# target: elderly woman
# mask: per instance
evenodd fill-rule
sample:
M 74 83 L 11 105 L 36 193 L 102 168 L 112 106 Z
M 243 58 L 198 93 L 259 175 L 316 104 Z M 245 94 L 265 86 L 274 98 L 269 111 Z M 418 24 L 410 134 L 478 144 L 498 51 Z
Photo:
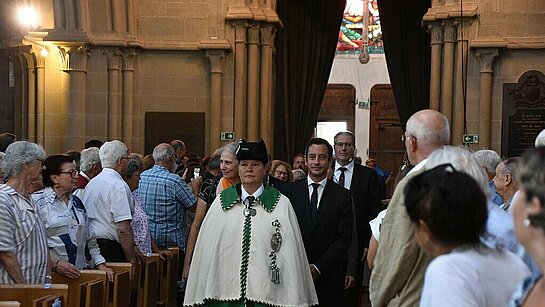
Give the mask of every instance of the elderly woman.
M 419 306 L 505 306 L 514 287 L 530 272 L 522 260 L 505 248 L 489 248 L 481 243 L 481 237 L 485 231 L 488 216 L 487 199 L 481 185 L 469 175 L 456 169 L 450 164 L 442 164 L 414 177 L 407 185 L 404 192 L 406 210 L 415 229 L 415 236 L 420 246 L 426 254 L 436 257 L 427 267 Z
M 33 194 L 32 197 L 36 203 L 40 214 L 45 224 L 48 244 L 50 251 L 50 260 L 53 271 L 72 279 L 79 277 L 81 268 L 95 268 L 105 271 L 110 281 L 113 281 L 113 271 L 106 266 L 106 261 L 101 254 L 94 235 L 89 232 L 87 212 L 81 200 L 76 196 L 72 194 L 77 187 L 78 170 L 73 158 L 67 155 L 52 155 L 45 160 L 43 173 L 44 189 Z
M 162 259 L 170 257 L 170 251 L 159 249 L 156 243 L 152 238 L 149 230 L 148 217 L 144 210 L 142 201 L 138 194 L 137 190 L 139 185 L 140 175 L 142 168 L 142 159 L 136 154 L 130 154 L 131 160 L 129 160 L 127 167 L 127 171 L 123 174 L 123 178 L 128 185 L 132 193 L 134 205 L 134 209 L 132 213 L 132 219 L 131 224 L 134 235 L 134 241 L 136 246 L 141 253 L 148 256 L 153 252 L 158 253 Z
M 183 276 L 184 280 L 186 280 L 188 275 L 194 248 L 202 223 L 211 203 L 205 202 L 208 200 L 213 200 L 224 190 L 239 182 L 240 180 L 238 168 L 238 162 L 236 158 L 236 150 L 239 143 L 233 142 L 226 145 L 221 149 L 220 162 L 220 169 L 223 176 L 220 180 L 215 182 L 216 187 L 208 187 L 207 192 L 201 190 L 199 193 L 199 201 L 196 208 L 195 217 L 190 230 L 186 246 L 186 252 L 184 261 Z M 208 193 L 214 193 L 213 195 L 209 195 Z
M 279 160 L 273 160 L 271 164 L 271 169 L 270 167 L 269 175 L 270 175 L 277 179 L 284 181 L 291 182 L 293 177 L 291 166 L 287 163 L 283 161 Z
M 43 222 L 39 214 L 35 203 L 30 196 L 29 187 L 37 180 L 41 180 L 41 172 L 46 154 L 43 148 L 36 144 L 24 141 L 13 142 L 7 149 L 2 168 L 9 179 L 6 184 L 0 184 L 0 283 L 45 283 L 48 265 L 48 245 Z
M 517 171 L 517 175 L 520 186 L 519 195 L 513 211 L 513 216 L 515 223 L 515 230 L 517 237 L 521 243 L 536 262 L 542 273 L 545 272 L 545 212 L 544 208 L 545 204 L 545 147 L 540 147 L 529 151 L 524 155 Z M 542 306 L 545 299 L 545 283 L 541 274 L 535 274 L 525 280 L 520 287 L 514 294 L 510 303 L 508 306 Z

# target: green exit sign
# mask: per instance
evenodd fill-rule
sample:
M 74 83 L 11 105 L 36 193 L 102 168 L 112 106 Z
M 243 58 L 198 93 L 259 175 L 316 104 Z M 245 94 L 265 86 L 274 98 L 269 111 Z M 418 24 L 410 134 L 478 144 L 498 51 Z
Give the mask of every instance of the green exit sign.
M 479 135 L 477 134 L 464 134 L 463 137 L 463 143 L 466 144 L 471 144 L 478 143 L 479 141 Z
M 220 139 L 223 141 L 230 141 L 234 140 L 234 132 L 221 132 L 220 135 Z

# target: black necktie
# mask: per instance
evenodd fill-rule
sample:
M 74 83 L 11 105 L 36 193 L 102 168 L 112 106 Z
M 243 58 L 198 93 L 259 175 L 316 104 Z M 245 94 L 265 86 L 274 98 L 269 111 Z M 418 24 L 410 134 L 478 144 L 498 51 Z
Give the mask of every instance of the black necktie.
M 311 223 L 314 224 L 314 220 L 316 216 L 318 201 L 318 187 L 321 185 L 317 183 L 312 183 L 313 191 L 311 195 L 310 204 L 311 219 Z
M 247 197 L 245 201 L 246 203 L 246 207 L 249 208 L 250 208 L 255 200 L 255 197 L 251 195 Z
M 348 169 L 345 167 L 341 167 L 338 169 L 342 172 L 341 173 L 338 180 L 338 184 L 344 187 L 345 179 L 345 174 L 344 172 Z

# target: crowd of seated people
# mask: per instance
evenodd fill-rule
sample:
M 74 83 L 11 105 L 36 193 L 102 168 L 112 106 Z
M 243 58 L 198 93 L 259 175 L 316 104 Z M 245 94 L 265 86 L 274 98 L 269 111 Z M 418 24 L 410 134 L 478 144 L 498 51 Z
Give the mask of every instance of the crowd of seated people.
M 252 264 L 244 263 L 262 252 L 254 250 L 261 244 L 242 237 L 241 275 L 233 279 L 234 283 L 210 289 L 217 297 L 204 300 L 205 305 L 246 301 L 272 306 L 307 306 L 315 304 L 319 298 L 335 297 L 339 304 L 328 302 L 319 306 L 363 306 L 367 300 L 374 306 L 545 306 L 545 283 L 542 278 L 545 262 L 545 132 L 536 137 L 536 149 L 530 149 L 521 157 L 501 157 L 492 150 L 473 151 L 469 148 L 450 146 L 448 122 L 437 111 L 423 110 L 412 115 L 402 136 L 411 170 L 395 186 L 388 208 L 365 208 L 373 214 L 363 220 L 357 214 L 367 204 L 353 203 L 347 212 L 351 218 L 339 218 L 331 208 L 338 206 L 330 197 L 330 184 L 349 192 L 351 200 L 359 193 L 370 193 L 383 200 L 385 176 L 376 170 L 377 157 L 366 161 L 369 170 L 376 173 L 373 191 L 360 191 L 344 181 L 358 181 L 354 165 L 362 162 L 352 155 L 339 167 L 333 151 L 356 149 L 351 132 L 340 132 L 332 145 L 321 139 L 311 139 L 304 153 L 295 155 L 291 162 L 274 159 L 259 150 L 261 143 L 232 142 L 216 149 L 208 157 L 198 157 L 180 140 L 158 144 L 149 155 L 131 152 L 122 141 L 89 141 L 84 148 L 63 153 L 48 153 L 38 144 L 18 140 L 14 134 L 0 133 L 0 268 L 0 284 L 45 284 L 52 272 L 77 280 L 82 270 L 93 269 L 104 271 L 108 280 L 113 281 L 113 272 L 107 262 L 139 263 L 154 253 L 165 259 L 172 257 L 169 247 L 179 247 L 178 286 L 181 305 L 186 285 L 202 284 L 191 276 L 202 276 L 202 269 L 192 265 L 204 249 L 221 257 L 235 257 L 222 252 L 226 242 L 212 242 L 198 238 L 215 227 L 205 223 L 209 214 L 229 213 L 230 206 L 243 205 L 240 221 L 256 221 L 256 225 L 244 224 L 257 237 L 270 232 L 264 270 L 271 271 L 269 280 L 255 281 Z M 292 273 L 283 271 L 281 260 L 289 250 L 295 261 L 308 261 L 299 280 L 311 280 L 312 285 L 294 285 L 296 291 L 308 291 L 295 299 L 286 300 L 266 295 L 279 283 L 292 281 Z M 316 255 L 313 249 L 316 243 L 304 230 L 308 227 L 305 214 L 310 214 L 311 227 L 319 227 L 321 214 L 338 228 L 327 227 L 332 239 L 318 243 L 330 245 L 336 252 Z M 286 225 L 284 221 L 263 226 L 255 215 L 280 214 L 274 206 L 293 205 L 293 224 Z M 297 228 L 294 238 L 305 252 L 301 256 L 297 246 L 277 242 L 283 226 Z M 252 288 L 241 276 L 263 287 L 263 299 L 251 298 Z M 246 201 L 249 182 L 255 186 L 255 203 Z M 368 286 L 369 296 L 352 300 L 351 288 L 365 294 Z M 361 265 L 369 274 L 367 281 L 355 276 Z M 221 267 L 212 276 L 229 279 Z M 370 236 L 359 237 L 359 228 L 361 224 Z M 191 292 L 191 302 L 199 302 L 198 292 Z M 248 254 L 244 257 L 244 240 L 248 240 Z M 232 225 L 227 223 L 220 231 L 228 232 Z M 238 236 L 231 245 L 241 244 Z M 339 283 L 337 274 L 347 278 Z M 331 269 L 331 263 L 344 267 Z M 218 212 L 212 206 L 223 206 Z M 216 237 L 207 233 L 204 238 Z

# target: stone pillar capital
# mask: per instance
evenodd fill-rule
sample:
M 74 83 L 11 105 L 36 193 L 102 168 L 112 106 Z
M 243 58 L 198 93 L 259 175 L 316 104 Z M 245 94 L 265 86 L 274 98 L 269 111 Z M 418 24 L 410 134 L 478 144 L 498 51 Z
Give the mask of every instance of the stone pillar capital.
M 270 46 L 274 44 L 274 41 L 276 32 L 276 28 L 271 24 L 266 24 L 260 28 L 260 32 L 261 44 L 263 46 L 265 45 Z
M 207 50 L 206 52 L 206 56 L 209 60 L 211 65 L 211 69 L 210 72 L 213 73 L 223 73 L 223 65 L 226 54 L 225 50 Z
M 72 46 L 59 46 L 58 48 L 62 57 L 62 61 L 63 71 L 77 71 L 86 72 L 87 61 L 89 56 L 91 55 L 90 49 L 85 45 L 74 45 Z
M 121 56 L 122 58 L 122 70 L 125 71 L 134 71 L 134 63 L 135 57 L 139 54 L 133 49 L 127 49 L 126 51 L 125 49 Z
M 256 45 L 259 44 L 260 37 L 260 25 L 256 23 L 254 23 L 250 25 L 249 26 L 247 30 L 248 30 L 248 44 L 252 44 Z
M 455 43 L 457 38 L 457 22 L 450 22 L 446 21 L 448 22 L 443 22 L 444 32 L 444 42 L 447 43 Z
M 249 25 L 248 21 L 242 20 L 235 20 L 231 22 L 231 24 L 235 29 L 235 43 L 246 43 L 246 39 L 247 35 L 246 31 Z
M 442 24 L 438 22 L 433 22 L 435 23 L 432 23 L 427 26 L 428 30 L 429 31 L 427 32 L 431 34 L 431 45 L 439 45 L 443 43 L 443 26 Z
M 496 48 L 481 48 L 483 49 L 478 49 L 477 52 L 476 56 L 479 60 L 480 64 L 480 73 L 492 73 L 493 71 L 493 65 L 494 61 L 499 54 L 498 49 Z
M 121 57 L 123 54 L 121 50 L 119 49 L 110 49 L 112 50 L 108 50 L 104 51 L 104 55 L 106 55 L 107 59 L 108 70 L 120 70 L 121 64 Z

